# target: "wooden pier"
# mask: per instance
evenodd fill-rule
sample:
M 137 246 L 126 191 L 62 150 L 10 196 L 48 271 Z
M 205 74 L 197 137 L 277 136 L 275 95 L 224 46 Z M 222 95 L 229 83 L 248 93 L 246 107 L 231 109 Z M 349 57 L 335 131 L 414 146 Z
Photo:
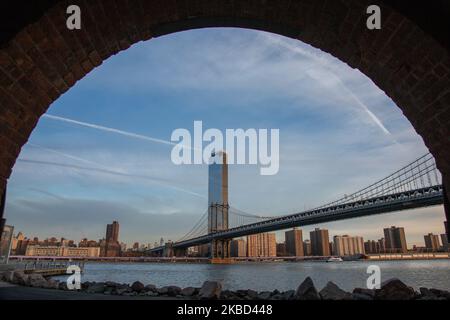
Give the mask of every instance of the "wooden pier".
M 54 261 L 37 260 L 33 261 L 27 261 L 23 264 L 16 265 L 16 269 L 22 270 L 26 274 L 40 274 L 45 277 L 57 276 L 62 275 L 67 275 L 67 268 L 70 266 L 75 265 L 79 267 L 82 273 L 84 269 L 84 261 Z

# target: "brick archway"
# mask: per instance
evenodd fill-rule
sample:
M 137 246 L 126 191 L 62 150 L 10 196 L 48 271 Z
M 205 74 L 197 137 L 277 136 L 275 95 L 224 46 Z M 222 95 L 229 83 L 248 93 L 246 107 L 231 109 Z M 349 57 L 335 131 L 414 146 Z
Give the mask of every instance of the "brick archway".
M 366 9 L 368 5 L 380 1 L 338 0 L 170 0 L 165 1 L 149 0 L 87 0 L 81 1 L 49 0 L 41 15 L 33 18 L 33 23 L 20 27 L 3 44 L 0 53 L 0 195 L 4 189 L 15 161 L 41 115 L 45 113 L 50 104 L 93 69 L 111 56 L 137 42 L 173 32 L 204 27 L 240 27 L 264 30 L 297 39 L 330 53 L 352 67 L 357 68 L 374 81 L 401 109 L 435 157 L 438 165 L 446 180 L 446 185 L 450 185 L 450 58 L 448 43 L 426 31 L 417 23 L 381 0 L 383 28 L 379 31 L 369 31 L 366 27 Z M 82 30 L 70 32 L 66 27 L 66 9 L 69 4 L 78 4 L 82 11 Z

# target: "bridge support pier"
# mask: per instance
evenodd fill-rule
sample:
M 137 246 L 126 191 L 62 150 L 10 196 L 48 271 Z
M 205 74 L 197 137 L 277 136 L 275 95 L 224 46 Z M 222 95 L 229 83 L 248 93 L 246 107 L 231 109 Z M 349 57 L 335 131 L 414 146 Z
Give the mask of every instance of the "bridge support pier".
M 230 244 L 231 240 L 213 240 L 211 244 L 211 263 L 214 264 L 225 264 L 232 263 L 232 260 L 230 256 Z
M 6 200 L 6 181 L 3 189 L 0 184 L 0 237 L 3 233 L 3 229 L 6 221 L 3 217 L 4 217 L 4 213 Z
M 445 225 L 445 229 L 447 236 L 447 240 L 450 240 L 450 232 L 448 227 L 448 223 L 450 219 L 450 200 L 449 202 L 450 196 L 450 177 L 443 177 L 443 187 L 444 205 L 444 209 L 446 217 Z

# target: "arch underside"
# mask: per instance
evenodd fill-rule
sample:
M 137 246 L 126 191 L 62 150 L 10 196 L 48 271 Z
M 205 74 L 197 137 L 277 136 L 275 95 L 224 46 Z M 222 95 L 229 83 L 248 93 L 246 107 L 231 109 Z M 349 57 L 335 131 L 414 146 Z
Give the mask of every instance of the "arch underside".
M 207 1 L 197 0 L 138 1 L 124 0 L 106 1 L 98 0 L 79 1 L 60 1 L 47 10 L 44 15 L 15 34 L 0 50 L 0 194 L 4 187 L 22 147 L 27 141 L 38 120 L 55 100 L 93 69 L 110 57 L 138 42 L 176 32 L 198 28 L 213 27 L 238 27 L 267 31 L 300 40 L 333 55 L 353 68 L 357 68 L 367 76 L 393 100 L 412 124 L 436 159 L 437 165 L 444 177 L 444 183 L 450 186 L 450 52 L 412 21 L 387 5 L 382 4 L 382 30 L 369 31 L 366 26 L 368 1 L 354 0 L 211 0 Z M 69 4 L 78 4 L 82 11 L 82 30 L 70 31 L 66 28 L 66 9 Z

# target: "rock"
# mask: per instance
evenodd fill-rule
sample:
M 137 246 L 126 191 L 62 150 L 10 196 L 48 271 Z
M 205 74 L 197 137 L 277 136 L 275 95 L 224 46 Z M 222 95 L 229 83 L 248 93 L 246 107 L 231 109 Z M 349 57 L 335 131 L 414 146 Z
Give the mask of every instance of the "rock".
M 202 286 L 199 293 L 199 298 L 202 299 L 217 299 L 221 296 L 222 287 L 221 283 L 220 283 L 216 281 L 205 281 Z
M 160 295 L 156 292 L 152 291 L 148 291 L 143 294 L 146 296 L 155 297 Z
M 241 300 L 242 298 L 235 292 L 228 290 L 224 290 L 221 292 L 220 299 L 227 300 Z
M 139 293 L 144 290 L 145 287 L 144 284 L 138 281 L 136 281 L 131 285 L 131 289 L 136 292 Z
M 132 289 L 127 285 L 123 285 L 119 287 L 118 286 L 115 290 L 114 289 L 112 293 L 118 295 L 124 295 L 124 293 L 132 292 Z
M 428 290 L 437 297 L 440 298 L 444 298 L 450 300 L 450 292 L 444 290 L 434 289 L 432 288 Z
M 67 283 L 64 281 L 63 281 L 59 283 L 58 289 L 61 290 L 67 291 L 68 290 Z
M 11 282 L 13 281 L 14 271 L 6 271 L 2 273 L 1 279 L 4 281 Z
M 145 286 L 144 291 L 149 292 L 149 291 L 152 292 L 157 292 L 157 288 L 156 286 L 152 284 L 149 284 Z
M 186 297 L 190 297 L 194 295 L 195 295 L 196 291 L 196 288 L 192 287 L 186 287 L 181 290 L 181 295 Z
M 42 275 L 38 274 L 30 274 L 28 277 L 27 284 L 28 286 L 41 288 L 45 288 L 47 285 L 47 281 Z
M 26 274 L 22 271 L 14 271 L 13 273 L 13 277 L 12 282 L 16 284 L 22 285 L 26 285 L 28 281 L 28 275 Z
M 45 282 L 47 282 L 46 288 L 51 289 L 58 289 L 59 287 L 59 281 L 51 279 L 49 279 Z
M 168 286 L 167 289 L 167 295 L 171 297 L 174 297 L 180 294 L 181 292 L 181 288 L 176 286 Z
M 376 290 L 374 289 L 359 288 L 355 288 L 353 291 L 353 294 L 357 294 L 366 295 L 372 298 L 372 300 L 375 296 Z
M 351 299 L 354 300 L 364 300 L 366 301 L 373 300 L 373 296 L 372 298 L 371 296 L 359 293 L 352 293 L 351 295 Z
M 324 300 L 350 300 L 352 296 L 351 294 L 339 288 L 337 285 L 330 281 L 327 284 L 320 292 L 320 297 Z
M 309 277 L 308 276 L 298 288 L 295 294 L 295 298 L 298 300 L 320 300 L 320 297 L 317 291 L 311 278 Z
M 293 300 L 295 296 L 295 292 L 296 293 L 294 290 L 291 290 L 281 293 L 281 300 Z
M 168 293 L 168 287 L 161 287 L 163 288 L 158 288 L 157 291 L 158 294 L 161 295 L 167 295 Z
M 249 299 L 253 300 L 258 298 L 258 292 L 257 292 L 253 290 L 247 290 L 247 295 L 246 295 Z
M 381 284 L 381 289 L 376 290 L 375 299 L 380 300 L 409 300 L 414 299 L 415 295 L 415 290 L 409 287 L 397 278 L 393 278 L 386 281 Z
M 105 284 L 101 282 L 97 283 L 94 282 L 87 287 L 86 292 L 89 293 L 103 293 L 105 290 Z
M 258 299 L 261 300 L 269 300 L 272 294 L 271 292 L 267 291 L 263 292 L 260 292 L 258 295 Z

